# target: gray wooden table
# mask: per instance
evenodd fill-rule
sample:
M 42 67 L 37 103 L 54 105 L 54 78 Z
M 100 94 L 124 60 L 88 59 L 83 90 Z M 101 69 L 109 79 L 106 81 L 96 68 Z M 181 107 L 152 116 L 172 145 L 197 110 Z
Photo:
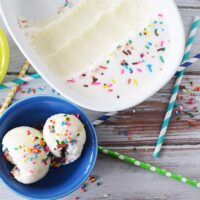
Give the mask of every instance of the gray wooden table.
M 161 91 L 140 105 L 135 108 L 136 112 L 131 109 L 122 112 L 97 128 L 97 132 L 100 145 L 105 146 L 130 155 L 142 160 L 190 177 L 200 181 L 200 119 L 195 120 L 195 126 L 189 125 L 190 117 L 186 114 L 182 114 L 181 119 L 177 120 L 176 114 L 173 120 L 172 118 L 160 159 L 153 159 L 152 154 L 157 136 L 163 119 L 174 80 L 171 80 Z M 80 197 L 80 199 L 127 199 L 141 200 L 148 199 L 156 199 L 161 200 L 163 199 L 200 200 L 200 190 L 172 180 L 148 172 L 102 155 L 99 155 L 93 174 L 97 176 L 101 185 L 97 187 L 96 183 L 89 183 L 87 187 L 87 192 L 83 193 L 79 190 L 64 199 L 74 199 L 74 197 Z M 200 0 L 176 0 L 178 5 L 184 22 L 186 32 L 187 34 L 194 15 L 200 15 Z M 57 95 L 42 79 L 30 83 L 22 88 L 15 97 L 14 102 L 34 95 L 34 89 L 37 94 L 48 94 Z M 11 59 L 8 73 L 5 80 L 10 80 L 16 77 L 25 59 L 7 33 L 11 50 Z M 192 68 L 187 71 L 184 80 L 184 84 L 188 86 L 191 81 L 200 86 L 200 64 L 195 64 Z M 22 199 L 13 193 L 2 183 L 0 183 L 0 200 L 13 200 Z M 192 54 L 200 52 L 200 32 L 198 32 L 198 39 L 193 47 Z M 4 90 L 0 92 L 0 105 L 2 104 L 7 94 L 8 90 Z M 101 113 L 86 111 L 93 120 Z M 29 73 L 33 73 L 34 69 L 30 68 Z M 0 25 L 4 27 L 2 20 L 0 20 Z

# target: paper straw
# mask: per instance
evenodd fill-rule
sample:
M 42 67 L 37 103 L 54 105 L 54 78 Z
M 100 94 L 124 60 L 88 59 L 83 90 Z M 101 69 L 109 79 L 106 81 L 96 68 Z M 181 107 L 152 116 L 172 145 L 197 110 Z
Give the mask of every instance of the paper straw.
M 190 178 L 187 178 L 183 176 L 179 175 L 178 175 L 175 173 L 159 167 L 154 166 L 148 163 L 137 160 L 134 158 L 130 157 L 126 155 L 121 154 L 115 151 L 110 150 L 106 148 L 102 147 L 99 146 L 98 149 L 99 153 L 102 153 L 114 158 L 121 160 L 128 163 L 139 167 L 152 172 L 158 174 L 165 176 L 171 179 L 173 179 L 180 182 L 185 183 L 192 186 L 200 188 L 200 182 L 198 182 Z
M 162 126 L 155 149 L 153 156 L 156 158 L 158 157 L 163 144 L 167 129 L 172 115 L 173 110 L 176 100 L 179 90 L 180 86 L 185 70 L 184 70 L 180 73 L 178 73 L 177 79 L 175 83 L 174 87 L 172 91 L 172 95 L 169 102 L 167 110 Z M 191 50 L 192 45 L 194 41 L 196 34 L 198 28 L 200 23 L 200 18 L 196 16 L 192 24 L 188 40 L 186 44 L 186 47 L 182 62 L 185 62 L 189 58 Z
M 11 88 L 9 87 L 17 86 L 26 82 L 31 81 L 35 79 L 41 78 L 41 76 L 37 73 L 27 76 L 22 77 L 24 78 L 20 78 L 13 80 L 12 81 L 1 84 L 0 85 L 0 89 Z
M 200 53 L 196 55 L 192 58 L 182 64 L 181 65 L 178 69 L 177 72 L 177 74 L 181 72 L 193 64 L 200 60 Z
M 13 98 L 15 95 L 17 91 L 18 87 L 19 86 L 13 86 L 9 92 L 8 95 L 5 100 L 0 110 L 0 115 L 4 114 L 3 113 L 8 107 L 11 103 Z M 30 65 L 30 64 L 27 60 L 24 64 L 24 65 L 21 69 L 19 73 L 18 78 L 20 78 L 24 77 L 24 76 Z
M 111 117 L 118 114 L 118 112 L 109 112 L 107 113 L 106 113 L 101 116 L 96 120 L 91 123 L 95 126 L 97 126 L 101 124 L 107 120 Z

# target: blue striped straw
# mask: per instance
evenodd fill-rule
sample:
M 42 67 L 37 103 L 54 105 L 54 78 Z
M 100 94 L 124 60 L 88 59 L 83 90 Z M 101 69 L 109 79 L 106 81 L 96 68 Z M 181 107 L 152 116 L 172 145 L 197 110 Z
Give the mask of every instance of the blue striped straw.
M 196 62 L 200 60 L 200 53 L 196 55 L 187 61 L 182 64 L 181 65 L 178 69 L 176 73 L 177 73 L 178 76 L 178 73 L 182 72 L 184 70 Z
M 95 126 L 97 126 L 101 124 L 107 120 L 111 117 L 118 114 L 118 112 L 109 112 L 107 113 L 106 113 L 101 116 L 96 120 L 91 123 Z
M 156 158 L 158 157 L 163 144 L 168 126 L 172 115 L 173 110 L 176 100 L 179 90 L 180 86 L 185 70 L 184 70 L 179 73 L 178 74 L 177 79 L 175 83 L 174 87 L 172 91 L 172 95 L 169 102 L 167 110 L 162 126 L 155 149 L 153 156 Z M 195 17 L 193 22 L 191 28 L 188 40 L 186 44 L 186 47 L 182 62 L 185 62 L 189 58 L 192 46 L 193 43 L 196 35 L 196 33 L 200 23 L 200 19 L 199 17 Z

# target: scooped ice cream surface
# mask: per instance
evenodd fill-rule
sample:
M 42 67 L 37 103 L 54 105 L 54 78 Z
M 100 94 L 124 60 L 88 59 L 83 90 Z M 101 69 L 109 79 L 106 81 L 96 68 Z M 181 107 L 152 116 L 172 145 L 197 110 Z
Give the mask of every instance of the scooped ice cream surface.
M 6 133 L 2 141 L 4 154 L 7 160 L 15 166 L 11 172 L 15 179 L 20 182 L 26 184 L 30 184 L 35 182 L 43 178 L 48 172 L 51 160 L 48 156 L 49 151 L 43 138 L 41 133 L 37 130 L 33 128 L 27 127 L 19 127 L 13 129 Z
M 84 126 L 77 116 L 73 115 L 63 114 L 56 114 L 58 115 L 51 116 L 46 122 L 44 126 L 43 133 L 43 135 L 44 139 L 49 147 L 50 150 L 54 156 L 60 158 L 62 163 L 65 164 L 71 163 L 79 158 L 82 152 L 86 139 L 86 133 L 84 127 Z

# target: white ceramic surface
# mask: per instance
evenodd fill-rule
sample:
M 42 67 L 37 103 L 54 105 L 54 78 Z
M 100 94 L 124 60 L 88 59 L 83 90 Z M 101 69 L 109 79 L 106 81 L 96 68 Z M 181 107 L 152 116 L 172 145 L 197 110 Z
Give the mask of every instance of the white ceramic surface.
M 25 56 L 48 83 L 65 97 L 70 100 L 79 105 L 86 108 L 97 111 L 111 111 L 122 110 L 137 105 L 155 93 L 160 89 L 171 79 L 175 72 L 181 61 L 184 49 L 184 31 L 180 15 L 173 0 L 152 0 L 146 0 L 151 1 L 156 5 L 158 11 L 164 14 L 167 24 L 171 42 L 165 62 L 165 68 L 149 82 L 132 94 L 127 93 L 127 98 L 123 98 L 115 101 L 111 100 L 102 100 L 107 98 L 103 92 L 102 94 L 102 98 L 87 93 L 83 95 L 82 88 L 74 89 L 70 84 L 66 84 L 60 79 L 55 77 L 53 73 L 49 70 L 41 60 L 39 56 L 35 53 L 23 32 L 19 27 L 18 22 L 18 17 L 23 17 L 36 19 L 40 19 L 54 14 L 65 1 L 63 0 L 33 0 L 35 1 L 27 0 L 1 0 L 0 2 L 1 14 L 8 29 L 13 38 Z

